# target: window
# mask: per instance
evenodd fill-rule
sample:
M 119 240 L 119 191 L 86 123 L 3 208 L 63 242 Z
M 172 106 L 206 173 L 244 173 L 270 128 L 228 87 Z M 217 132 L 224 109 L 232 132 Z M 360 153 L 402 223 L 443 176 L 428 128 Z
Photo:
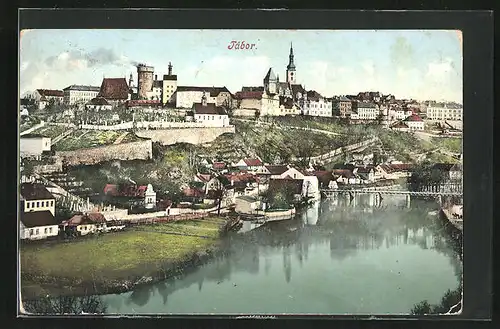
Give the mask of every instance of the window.
M 33 235 L 33 229 L 30 229 L 29 232 L 30 235 Z
M 26 206 L 26 208 L 30 208 L 30 202 L 25 202 Z
M 39 229 L 36 229 L 35 234 L 38 235 L 39 233 Z
M 54 200 L 50 201 L 50 206 L 54 206 L 54 201 L 52 201 Z
M 49 228 L 49 233 L 52 233 L 52 227 Z
M 46 233 L 47 235 L 48 230 L 46 227 L 44 230 L 45 235 Z
M 40 202 L 38 201 L 37 200 L 36 205 L 37 208 L 40 207 Z

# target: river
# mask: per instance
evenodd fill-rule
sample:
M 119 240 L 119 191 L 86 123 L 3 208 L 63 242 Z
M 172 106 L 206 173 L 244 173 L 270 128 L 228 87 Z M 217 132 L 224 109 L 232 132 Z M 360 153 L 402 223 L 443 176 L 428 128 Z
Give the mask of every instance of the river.
M 343 197 L 332 200 L 323 200 L 298 213 L 295 219 L 267 224 L 247 232 L 232 235 L 226 242 L 226 253 L 182 277 L 144 286 L 127 293 L 99 296 L 108 313 L 131 314 L 208 314 L 281 314 L 285 313 L 316 314 L 408 314 L 414 305 L 424 299 L 436 305 L 448 289 L 453 290 L 458 287 L 462 269 L 462 265 L 447 238 L 436 215 L 427 214 L 439 208 L 435 202 L 413 200 L 409 209 L 404 196 L 388 196 L 376 207 L 374 197 L 369 195 L 358 195 L 355 204 Z

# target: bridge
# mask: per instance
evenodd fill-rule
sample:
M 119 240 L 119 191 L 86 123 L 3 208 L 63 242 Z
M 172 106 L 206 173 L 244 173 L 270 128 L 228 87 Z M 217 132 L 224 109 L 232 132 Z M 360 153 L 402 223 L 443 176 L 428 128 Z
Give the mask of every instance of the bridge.
M 419 196 L 424 197 L 435 197 L 440 205 L 442 202 L 442 197 L 462 197 L 464 193 L 460 192 L 439 192 L 429 191 L 421 192 L 400 190 L 368 189 L 321 189 L 320 191 L 322 195 L 328 198 L 336 195 L 345 194 L 349 195 L 351 202 L 356 202 L 355 196 L 361 194 L 375 194 L 377 204 L 381 203 L 383 199 L 383 195 L 402 195 L 406 196 L 406 204 L 408 208 L 410 207 L 411 197 L 415 197 Z

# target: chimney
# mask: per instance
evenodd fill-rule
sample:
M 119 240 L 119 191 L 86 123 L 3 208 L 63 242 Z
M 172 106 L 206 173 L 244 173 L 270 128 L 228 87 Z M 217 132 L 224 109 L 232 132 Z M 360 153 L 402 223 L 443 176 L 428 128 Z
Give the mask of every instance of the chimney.
M 169 62 L 168 69 L 168 75 L 172 75 L 172 67 L 171 62 Z
M 157 78 L 157 75 L 155 75 L 155 80 L 159 80 Z

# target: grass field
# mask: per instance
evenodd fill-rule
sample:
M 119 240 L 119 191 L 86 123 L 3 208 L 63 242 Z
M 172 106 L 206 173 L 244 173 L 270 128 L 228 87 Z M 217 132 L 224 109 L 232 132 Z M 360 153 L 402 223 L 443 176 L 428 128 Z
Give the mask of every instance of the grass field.
M 169 224 L 147 225 L 136 227 L 123 232 L 106 234 L 68 243 L 64 243 L 41 245 L 21 245 L 21 273 L 47 277 L 76 278 L 83 281 L 104 279 L 109 280 L 117 280 L 135 276 L 147 275 L 149 271 L 159 270 L 165 264 L 185 260 L 197 251 L 201 251 L 215 245 L 219 236 L 218 228 L 223 219 L 212 219 L 189 221 Z M 170 233 L 209 236 L 207 238 L 169 234 Z
M 63 139 L 57 144 L 53 147 L 57 151 L 67 151 L 101 146 L 110 145 L 114 143 L 118 137 L 125 133 L 122 131 L 109 131 L 87 130 L 78 130 Z M 125 138 L 120 142 L 122 143 L 131 142 L 139 140 L 134 134 L 130 133 L 125 136 Z

